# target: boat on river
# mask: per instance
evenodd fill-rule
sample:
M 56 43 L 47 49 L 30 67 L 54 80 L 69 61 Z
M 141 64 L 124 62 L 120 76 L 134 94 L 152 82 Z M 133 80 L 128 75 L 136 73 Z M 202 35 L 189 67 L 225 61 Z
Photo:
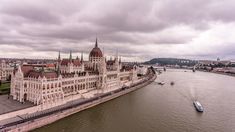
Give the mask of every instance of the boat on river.
M 165 83 L 163 80 L 162 82 L 158 82 L 159 85 L 164 85 Z
M 203 112 L 204 110 L 204 109 L 200 102 L 199 101 L 195 101 L 193 102 L 195 109 L 199 112 Z

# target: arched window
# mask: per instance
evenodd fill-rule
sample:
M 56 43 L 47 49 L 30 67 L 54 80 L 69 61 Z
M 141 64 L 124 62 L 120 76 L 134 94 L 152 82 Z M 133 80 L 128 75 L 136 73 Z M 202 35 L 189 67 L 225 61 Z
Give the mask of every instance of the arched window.
M 45 90 L 45 84 L 43 84 L 43 90 Z

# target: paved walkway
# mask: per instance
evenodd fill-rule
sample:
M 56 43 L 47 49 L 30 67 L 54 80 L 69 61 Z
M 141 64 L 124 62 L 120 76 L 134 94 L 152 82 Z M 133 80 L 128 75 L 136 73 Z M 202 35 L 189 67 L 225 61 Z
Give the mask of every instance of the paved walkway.
M 12 99 L 12 97 L 8 99 L 8 95 L 0 95 L 0 115 L 6 113 L 22 109 L 26 108 L 31 107 L 34 105 L 32 104 L 28 102 L 27 102 L 23 104 L 19 102 Z

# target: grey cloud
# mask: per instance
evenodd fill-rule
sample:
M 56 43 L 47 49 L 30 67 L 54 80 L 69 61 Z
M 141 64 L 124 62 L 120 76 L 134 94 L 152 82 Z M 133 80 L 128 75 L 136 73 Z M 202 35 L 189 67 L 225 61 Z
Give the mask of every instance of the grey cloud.
M 22 6 L 16 7 L 12 6 L 14 7 L 6 8 L 1 10 L 2 13 L 9 15 L 13 17 L 21 17 L 30 21 L 38 23 L 60 23 L 60 19 L 57 15 L 53 14 L 50 10 L 46 10 L 42 8 L 35 7 L 29 6 Z
M 157 0 L 115 0 L 105 1 L 107 0 L 93 1 L 90 0 L 86 1 L 81 0 L 75 1 L 53 1 L 39 0 L 31 1 L 23 0 L 21 1 L 12 0 L 0 2 L 0 45 L 17 45 L 26 46 L 36 51 L 43 51 L 47 52 L 60 50 L 66 54 L 71 48 L 76 52 L 85 51 L 87 54 L 93 45 L 95 36 L 98 36 L 101 40 L 102 46 L 106 48 L 108 52 L 116 48 L 125 56 L 144 56 L 143 49 L 133 48 L 132 47 L 137 46 L 154 44 L 155 45 L 161 45 L 190 44 L 188 43 L 198 36 L 191 35 L 173 34 L 171 32 L 161 35 L 163 31 L 179 26 L 187 26 L 200 33 L 210 29 L 210 23 L 218 22 L 225 23 L 230 23 L 235 21 L 235 17 L 232 13 L 235 7 L 235 2 L 231 0 L 218 1 L 216 0 Z M 150 56 L 154 57 L 153 53 L 148 53 L 145 57 L 149 58 Z M 9 33 L 13 30 L 17 35 Z M 146 48 L 145 52 L 148 52 Z M 226 52 L 227 50 L 222 51 Z

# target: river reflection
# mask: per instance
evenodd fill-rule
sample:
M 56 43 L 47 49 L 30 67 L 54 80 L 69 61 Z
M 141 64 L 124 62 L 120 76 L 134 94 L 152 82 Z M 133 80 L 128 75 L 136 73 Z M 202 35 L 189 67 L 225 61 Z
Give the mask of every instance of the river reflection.
M 195 132 L 235 132 L 235 77 L 228 76 L 209 73 L 199 72 L 193 73 L 192 71 L 178 70 L 169 70 L 158 76 L 158 78 L 153 83 L 141 89 L 116 99 L 73 115 L 41 128 L 33 131 L 38 132 L 53 132 L 51 131 L 60 132 L 182 132 L 186 131 Z M 193 106 L 192 100 L 199 100 L 205 108 L 204 114 L 197 113 Z M 162 86 L 156 83 L 160 81 L 164 81 L 167 83 Z M 172 86 L 170 84 L 171 80 L 176 83 Z

